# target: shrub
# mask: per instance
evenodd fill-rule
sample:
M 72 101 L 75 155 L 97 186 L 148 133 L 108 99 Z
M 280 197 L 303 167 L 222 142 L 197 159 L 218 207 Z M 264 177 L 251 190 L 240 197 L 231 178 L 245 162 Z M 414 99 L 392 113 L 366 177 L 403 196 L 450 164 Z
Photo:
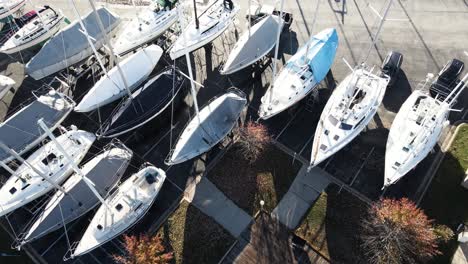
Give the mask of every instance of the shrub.
M 173 253 L 171 252 L 167 253 L 162 243 L 161 237 L 157 235 L 150 237 L 147 235 L 134 236 L 130 236 L 124 235 L 124 247 L 126 252 L 125 256 L 113 255 L 113 259 L 118 263 L 125 264 L 166 264 L 170 262 L 173 258 Z
M 445 225 L 436 225 L 434 228 L 434 232 L 436 235 L 439 242 L 440 243 L 445 243 L 452 239 L 453 238 L 455 234 L 454 233 L 450 228 Z
M 265 125 L 250 121 L 244 126 L 239 128 L 238 132 L 237 143 L 239 147 L 239 152 L 244 158 L 252 163 L 256 161 L 260 157 L 262 153 L 271 141 L 271 137 L 268 132 L 268 130 Z
M 362 223 L 363 232 L 362 237 L 364 251 L 369 262 L 378 264 L 383 263 L 388 264 L 424 262 L 439 254 L 438 245 L 439 238 L 432 225 L 432 221 L 426 216 L 424 212 L 408 199 L 404 198 L 399 200 L 389 199 L 382 199 L 370 207 L 367 218 Z

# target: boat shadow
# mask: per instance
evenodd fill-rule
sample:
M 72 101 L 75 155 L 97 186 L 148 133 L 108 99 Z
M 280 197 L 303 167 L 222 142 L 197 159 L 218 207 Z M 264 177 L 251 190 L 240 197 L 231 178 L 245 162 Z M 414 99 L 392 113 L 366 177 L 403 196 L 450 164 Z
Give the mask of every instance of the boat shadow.
M 387 90 L 382 102 L 385 109 L 394 113 L 397 113 L 401 106 L 406 100 L 412 92 L 412 88 L 410 83 L 403 69 L 400 69 L 397 78 L 396 82 L 391 86 L 387 87 Z

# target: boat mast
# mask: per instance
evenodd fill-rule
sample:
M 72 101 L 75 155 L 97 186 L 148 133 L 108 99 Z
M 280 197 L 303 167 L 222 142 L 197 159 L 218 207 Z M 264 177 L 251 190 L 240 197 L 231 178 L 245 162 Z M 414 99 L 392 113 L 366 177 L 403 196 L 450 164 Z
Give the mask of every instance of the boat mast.
M 282 29 L 283 19 L 282 20 L 283 14 L 284 0 L 281 0 L 280 11 L 280 22 L 278 25 L 277 36 L 276 41 L 274 58 L 273 71 L 272 82 L 270 90 L 269 103 L 270 104 L 272 103 L 273 97 L 273 90 L 276 77 L 277 65 L 277 60 L 279 49 L 279 42 Z
M 199 29 L 199 22 L 197 13 L 196 4 L 196 0 L 193 0 L 194 14 L 196 29 Z
M 74 0 L 70 0 L 70 2 L 72 5 L 75 12 L 75 14 L 78 18 L 78 20 L 82 29 L 82 33 L 86 36 L 87 40 L 93 51 L 95 55 L 97 60 L 101 67 L 107 77 L 109 77 L 108 73 L 101 59 L 100 58 L 94 45 L 92 42 L 91 37 L 90 37 L 86 28 L 84 25 L 80 15 L 76 7 Z
M 320 3 L 320 0 L 317 0 L 317 4 L 315 9 L 314 18 L 312 22 L 312 25 L 310 30 L 310 34 L 313 34 L 313 30 L 316 20 L 316 19 L 318 15 L 318 11 Z M 306 50 L 304 58 L 304 64 L 308 63 L 307 62 L 307 59 L 310 47 L 312 40 L 311 42 L 310 38 L 306 46 Z
M 372 42 L 368 49 L 368 50 L 362 62 L 364 63 L 368 58 L 372 49 L 376 44 L 379 37 L 381 31 L 383 27 L 384 22 L 385 22 L 393 0 L 388 0 L 388 4 L 385 9 L 384 13 L 382 17 L 379 16 L 381 20 L 378 28 L 377 31 L 372 39 Z
M 129 88 L 128 83 L 126 79 L 120 66 L 116 56 L 114 53 L 113 47 L 111 43 L 108 38 L 107 34 L 105 31 L 102 21 L 97 12 L 97 10 L 95 6 L 94 0 L 89 0 L 89 2 L 93 10 L 94 15 L 95 15 L 98 22 L 99 27 L 102 33 L 110 54 L 111 61 L 111 65 L 113 65 L 112 62 L 113 58 L 116 62 L 117 60 L 116 66 L 121 77 L 128 95 L 133 100 L 133 96 Z
M 55 136 L 51 133 L 50 129 L 46 126 L 42 118 L 38 121 L 39 126 L 42 128 L 49 138 L 53 141 L 57 148 L 64 156 L 69 162 L 74 171 L 78 174 L 91 190 L 95 196 L 99 199 L 101 203 L 105 205 L 107 209 L 111 211 L 108 205 L 99 193 L 94 187 L 94 183 L 85 176 L 81 170 L 60 144 L 57 141 Z
M 191 92 L 194 103 L 194 106 L 199 124 L 201 125 L 201 122 L 199 114 L 199 110 L 198 106 L 197 97 L 194 80 L 193 78 L 192 67 L 191 62 L 186 43 L 186 32 L 185 30 L 181 33 L 184 34 L 183 38 L 184 40 L 185 56 L 190 79 L 191 88 Z M 180 25 L 181 23 L 181 28 L 184 28 L 182 17 L 180 13 L 182 11 L 179 9 L 177 9 L 179 21 Z M 195 4 L 195 0 L 194 0 L 194 4 Z
M 32 10 L 36 12 L 38 17 L 42 24 L 44 29 L 46 29 L 48 32 L 48 30 L 45 26 L 44 19 L 43 21 L 41 14 L 40 16 L 40 12 L 35 10 L 33 3 L 32 4 L 31 0 L 28 0 L 28 3 L 32 6 Z
M 12 149 L 7 146 L 2 142 L 0 142 L 0 148 L 4 151 L 8 153 L 31 169 L 38 175 L 56 188 L 60 191 L 66 194 L 65 189 L 61 186 L 47 177 L 44 173 L 40 171 L 31 164 L 31 163 L 24 159 L 16 152 Z M 0 161 L 0 165 L 13 175 L 19 178 L 13 170 L 7 165 L 2 161 L 1 163 Z
M 249 0 L 248 3 L 248 33 L 250 39 L 251 33 L 251 0 Z

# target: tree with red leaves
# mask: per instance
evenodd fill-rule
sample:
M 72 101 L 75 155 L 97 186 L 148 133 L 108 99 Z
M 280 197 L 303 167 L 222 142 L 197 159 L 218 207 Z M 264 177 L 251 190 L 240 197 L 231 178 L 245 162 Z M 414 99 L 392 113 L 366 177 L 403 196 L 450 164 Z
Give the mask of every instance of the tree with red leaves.
M 248 121 L 245 126 L 241 127 L 238 131 L 237 144 L 240 148 L 239 149 L 240 154 L 247 160 L 248 160 L 252 163 L 258 159 L 262 153 L 271 142 L 271 137 L 266 126 L 262 124 Z
M 173 258 L 173 252 L 166 252 L 165 248 L 162 243 L 161 237 L 157 235 L 150 237 L 144 234 L 139 236 L 130 236 L 124 235 L 124 245 L 126 253 L 125 256 L 112 255 L 114 259 L 117 263 L 126 264 L 165 264 L 169 263 Z
M 423 211 L 407 198 L 398 200 L 392 199 L 382 199 L 378 202 L 372 205 L 369 209 L 368 217 L 363 222 L 362 226 L 363 232 L 362 236 L 364 253 L 371 263 L 382 264 L 389 264 L 410 263 L 425 262 L 429 260 L 440 253 L 438 249 L 438 243 L 441 239 L 433 226 L 433 221 L 428 218 Z

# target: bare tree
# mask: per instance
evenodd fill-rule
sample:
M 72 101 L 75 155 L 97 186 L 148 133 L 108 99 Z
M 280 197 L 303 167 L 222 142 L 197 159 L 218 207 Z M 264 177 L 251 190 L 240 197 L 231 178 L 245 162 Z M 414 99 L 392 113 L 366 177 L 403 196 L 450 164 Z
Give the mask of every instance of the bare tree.
M 265 125 L 259 123 L 255 123 L 249 120 L 246 125 L 238 129 L 237 145 L 240 147 L 239 152 L 243 157 L 251 162 L 255 162 L 260 156 L 265 149 L 271 142 L 271 138 Z
M 370 207 L 368 215 L 362 224 L 363 232 L 362 236 L 364 252 L 370 263 L 378 264 L 392 264 L 425 262 L 429 260 L 440 253 L 438 247 L 439 237 L 432 225 L 433 221 L 428 218 L 423 211 L 407 198 L 398 200 L 392 199 L 382 199 Z
M 160 236 L 156 235 L 151 237 L 147 235 L 134 236 L 130 236 L 124 235 L 124 245 L 126 253 L 125 256 L 113 255 L 113 259 L 118 263 L 125 264 L 165 264 L 170 263 L 173 258 L 173 252 L 166 252 L 165 247 L 164 247 Z

